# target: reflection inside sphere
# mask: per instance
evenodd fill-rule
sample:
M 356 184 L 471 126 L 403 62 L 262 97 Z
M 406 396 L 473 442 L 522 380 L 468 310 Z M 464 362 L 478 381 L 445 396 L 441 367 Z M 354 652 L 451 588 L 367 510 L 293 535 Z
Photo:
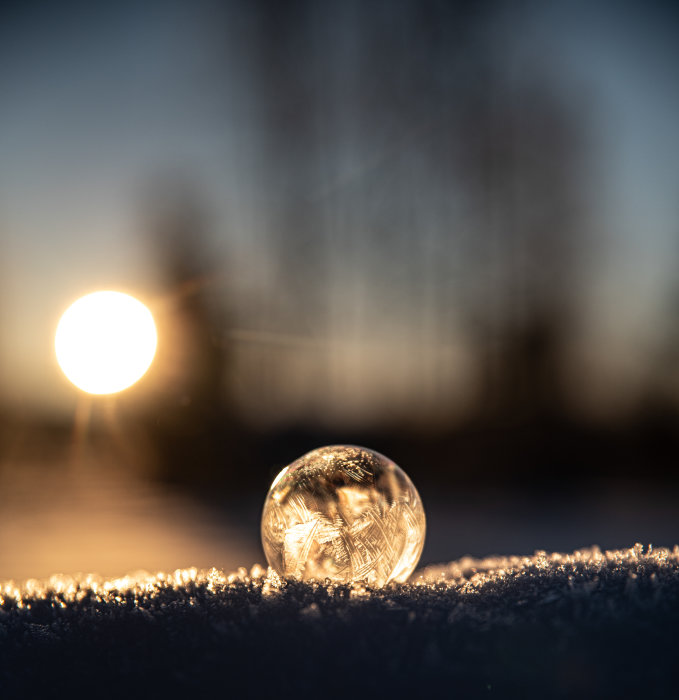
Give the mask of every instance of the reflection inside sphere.
M 284 469 L 275 479 L 267 496 L 262 517 L 262 543 L 269 565 L 283 577 L 301 579 L 328 579 L 341 582 L 363 581 L 378 586 L 394 581 L 404 582 L 415 568 L 423 548 L 425 533 L 425 515 L 418 492 L 404 471 L 388 458 L 374 451 L 354 446 L 328 446 L 308 453 Z

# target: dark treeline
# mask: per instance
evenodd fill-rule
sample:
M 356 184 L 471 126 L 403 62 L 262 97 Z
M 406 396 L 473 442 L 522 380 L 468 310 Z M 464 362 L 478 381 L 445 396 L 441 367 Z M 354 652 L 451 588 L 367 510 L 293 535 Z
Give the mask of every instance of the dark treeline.
M 603 426 L 592 421 L 572 400 L 570 341 L 580 315 L 579 275 L 588 247 L 586 177 L 589 130 L 586 110 L 574 108 L 568 86 L 553 83 L 547 65 L 527 78 L 512 71 L 502 44 L 502 16 L 475 2 L 438 5 L 414 3 L 338 4 L 329 11 L 301 1 L 280 10 L 263 2 L 242 9 L 244 63 L 252 77 L 253 111 L 260 126 L 258 182 L 266 203 L 264 223 L 273 264 L 271 285 L 257 302 L 228 298 L 233 316 L 213 312 L 224 300 L 209 297 L 209 264 L 195 264 L 203 257 L 197 211 L 175 210 L 157 244 L 164 253 L 168 291 L 183 290 L 172 312 L 193 355 L 184 357 L 180 384 L 169 384 L 146 414 L 159 476 L 208 486 L 220 481 L 262 486 L 284 462 L 319 444 L 342 442 L 366 443 L 417 469 L 419 479 L 567 487 L 585 480 L 646 474 L 673 478 L 675 404 L 666 403 Z M 422 369 L 385 355 L 383 362 L 392 384 L 429 384 L 430 403 L 425 408 L 407 393 L 391 414 L 384 406 L 358 425 L 332 419 L 334 402 L 353 400 L 338 383 L 354 386 L 354 369 L 371 390 L 367 355 L 380 315 L 405 319 L 407 352 L 417 355 L 428 318 L 435 327 L 434 340 L 442 346 L 459 333 L 472 350 L 474 386 L 463 403 L 445 383 L 447 356 L 435 355 Z M 240 349 L 231 331 L 238 318 L 249 326 L 323 341 L 312 351 L 272 347 Z M 243 417 L 235 386 L 245 378 L 248 392 L 266 397 L 279 420 L 268 423 Z M 288 416 L 287 407 L 310 385 L 316 391 L 303 412 Z M 359 337 L 346 352 L 359 352 L 357 364 L 343 361 L 343 336 Z M 346 157 L 358 164 L 343 175 L 341 164 Z

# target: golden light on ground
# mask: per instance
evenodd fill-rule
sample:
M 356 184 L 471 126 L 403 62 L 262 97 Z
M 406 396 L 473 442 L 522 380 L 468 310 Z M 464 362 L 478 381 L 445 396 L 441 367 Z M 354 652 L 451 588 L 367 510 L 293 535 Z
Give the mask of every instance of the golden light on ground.
M 58 362 L 66 377 L 81 390 L 93 394 L 104 394 L 115 393 L 127 388 L 140 379 L 148 369 L 154 357 L 157 343 L 157 334 L 154 320 L 148 308 L 134 297 L 116 291 L 98 291 L 80 298 L 65 311 L 58 325 L 55 338 L 55 349 Z

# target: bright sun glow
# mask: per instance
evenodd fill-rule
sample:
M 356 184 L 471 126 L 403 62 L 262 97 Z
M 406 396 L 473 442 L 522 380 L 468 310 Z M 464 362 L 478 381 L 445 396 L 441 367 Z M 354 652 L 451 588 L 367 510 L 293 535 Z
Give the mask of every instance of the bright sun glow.
M 131 296 L 116 291 L 99 291 L 80 298 L 65 311 L 57 327 L 55 345 L 57 360 L 66 377 L 80 389 L 93 394 L 105 394 L 118 392 L 132 385 L 144 375 L 153 360 L 157 343 L 157 334 L 153 318 L 147 307 Z

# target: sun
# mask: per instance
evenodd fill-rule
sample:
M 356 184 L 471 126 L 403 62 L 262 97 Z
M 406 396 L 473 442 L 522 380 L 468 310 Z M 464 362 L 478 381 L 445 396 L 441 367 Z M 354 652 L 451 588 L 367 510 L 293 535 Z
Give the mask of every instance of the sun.
M 117 291 L 98 291 L 80 298 L 65 311 L 60 320 L 55 334 L 55 348 L 57 360 L 66 377 L 81 390 L 93 394 L 106 394 L 115 393 L 127 388 L 140 379 L 148 369 L 155 354 L 157 343 L 157 333 L 152 314 L 146 306 L 132 296 Z

